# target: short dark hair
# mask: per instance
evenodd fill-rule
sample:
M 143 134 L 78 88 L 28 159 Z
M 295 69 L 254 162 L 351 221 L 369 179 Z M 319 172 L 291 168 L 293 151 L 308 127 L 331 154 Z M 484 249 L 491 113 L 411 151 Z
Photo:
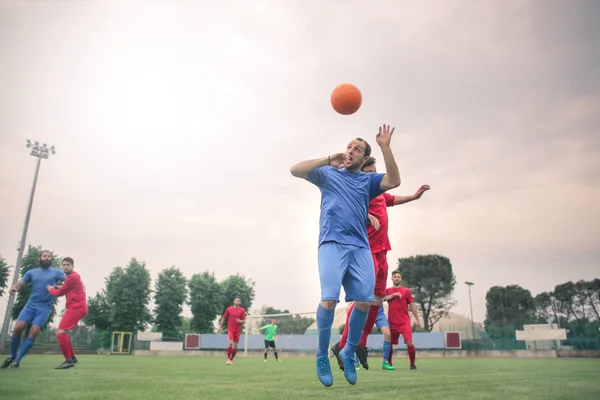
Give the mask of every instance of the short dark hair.
M 50 255 L 53 260 L 54 256 L 53 258 L 53 253 L 51 251 L 47 250 L 42 250 L 39 254 L 39 259 L 41 259 L 41 258 L 44 253 L 46 253 L 50 254 Z
M 373 157 L 369 157 L 366 162 L 362 165 L 361 170 L 361 171 L 365 169 L 363 168 L 369 167 L 375 164 L 376 163 L 376 159 Z
M 356 138 L 355 140 L 361 141 L 361 142 L 365 143 L 365 157 L 369 157 L 371 154 L 371 147 L 367 141 L 361 138 Z
M 392 272 L 392 276 L 396 274 L 400 274 L 401 276 L 401 274 L 400 270 L 395 270 Z
M 61 260 L 64 262 L 64 261 L 68 262 L 72 265 L 74 266 L 74 262 L 73 258 L 69 257 L 65 257 Z

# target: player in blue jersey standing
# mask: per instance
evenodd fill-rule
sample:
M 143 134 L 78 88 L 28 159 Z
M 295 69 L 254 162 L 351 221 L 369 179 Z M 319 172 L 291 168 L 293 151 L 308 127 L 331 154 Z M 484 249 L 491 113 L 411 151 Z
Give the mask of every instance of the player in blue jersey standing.
M 391 138 L 395 128 L 390 129 L 390 125 L 383 125 L 376 136 L 376 142 L 380 146 L 385 163 L 386 174 L 361 172 L 361 167 L 371 154 L 371 147 L 364 139 L 358 138 L 351 140 L 344 153 L 337 153 L 326 157 L 301 162 L 291 167 L 291 172 L 294 177 L 305 179 L 320 188 L 321 197 L 320 229 L 318 251 L 318 262 L 321 290 L 321 300 L 317 310 L 318 345 L 316 363 L 317 374 L 321 383 L 326 386 L 332 386 L 333 380 L 328 353 L 335 308 L 340 296 L 341 286 L 344 287 L 347 302 L 354 301 L 355 305 L 349 320 L 349 330 L 347 344 L 339 354 L 345 366 L 344 375 L 349 384 L 355 384 L 357 379 L 354 361 L 354 355 L 364 327 L 370 306 L 374 299 L 374 267 L 367 234 L 368 206 L 370 201 L 385 191 L 398 187 L 401 181 L 399 172 L 390 146 Z
M 19 315 L 13 331 L 10 346 L 11 355 L 3 363 L 0 367 L 1 370 L 11 366 L 18 369 L 21 360 L 32 347 L 38 334 L 46 323 L 52 311 L 55 297 L 49 294 L 47 288 L 48 285 L 54 286 L 60 281 L 64 282 L 67 276 L 61 270 L 51 267 L 53 261 L 53 257 L 51 251 L 43 250 L 39 256 L 39 267 L 27 271 L 24 275 L 11 289 L 10 294 L 14 296 L 25 283 L 31 283 L 31 294 L 29 299 Z M 31 325 L 28 337 L 24 340 L 19 352 L 22 333 L 28 325 Z

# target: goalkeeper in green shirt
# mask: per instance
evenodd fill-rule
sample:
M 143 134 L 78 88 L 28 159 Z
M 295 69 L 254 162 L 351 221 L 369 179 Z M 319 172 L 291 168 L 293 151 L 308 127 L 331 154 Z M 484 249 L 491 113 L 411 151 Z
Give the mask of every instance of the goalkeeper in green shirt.
M 267 362 L 268 351 L 269 347 L 273 348 L 275 358 L 279 362 L 277 350 L 275 342 L 277 330 L 277 319 L 272 319 L 271 324 L 268 324 L 259 328 L 260 331 L 265 331 L 264 336 L 264 342 L 265 346 L 264 353 L 264 362 Z

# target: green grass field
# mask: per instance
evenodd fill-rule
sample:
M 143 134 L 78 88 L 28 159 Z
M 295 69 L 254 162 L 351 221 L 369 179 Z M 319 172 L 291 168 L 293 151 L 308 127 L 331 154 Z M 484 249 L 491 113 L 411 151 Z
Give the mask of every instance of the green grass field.
M 375 357 L 370 359 L 371 371 L 359 370 L 358 383 L 354 386 L 348 385 L 333 359 L 334 385 L 329 388 L 323 387 L 316 378 L 313 358 L 288 358 L 277 364 L 271 356 L 266 364 L 259 358 L 236 357 L 235 366 L 225 366 L 225 357 L 146 357 L 124 356 L 81 356 L 79 365 L 72 369 L 61 371 L 52 369 L 63 360 L 57 355 L 31 355 L 24 359 L 19 370 L 0 370 L 0 399 L 35 399 L 54 398 L 63 400 L 110 399 L 154 399 L 158 400 L 193 399 L 245 400 L 260 399 L 340 399 L 344 397 L 362 399 L 516 399 L 600 399 L 600 359 L 426 359 L 417 360 L 418 371 L 408 371 L 406 360 L 395 359 L 396 371 L 382 371 Z

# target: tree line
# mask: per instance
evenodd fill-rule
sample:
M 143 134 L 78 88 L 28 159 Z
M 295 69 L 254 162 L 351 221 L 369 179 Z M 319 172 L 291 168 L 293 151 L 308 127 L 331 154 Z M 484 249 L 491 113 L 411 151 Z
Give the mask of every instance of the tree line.
M 567 342 L 572 341 L 576 338 L 595 338 L 599 335 L 600 321 L 600 279 L 582 280 L 575 282 L 569 281 L 556 285 L 553 290 L 540 293 L 535 296 L 528 290 L 519 285 L 495 286 L 489 289 L 486 295 L 486 318 L 484 322 L 486 333 L 493 339 L 515 339 L 515 330 L 519 330 L 526 324 L 555 324 L 567 330 Z
M 220 282 L 210 270 L 194 274 L 188 280 L 179 268 L 173 266 L 162 270 L 158 275 L 153 288 L 151 274 L 145 263 L 132 257 L 125 267 L 116 266 L 105 279 L 103 289 L 93 296 L 88 297 L 88 313 L 82 322 L 101 331 L 119 331 L 130 332 L 151 330 L 163 333 L 163 337 L 180 337 L 187 332 L 202 333 L 214 333 L 214 322 L 233 302 L 236 297 L 240 298 L 243 307 L 249 312 L 255 299 L 255 282 L 239 274 L 231 275 Z M 278 317 L 280 334 L 290 333 L 301 334 L 313 323 L 314 319 L 291 315 Z M 22 261 L 21 276 L 38 265 L 39 255 L 42 250 L 41 246 L 30 246 Z M 25 284 L 17 295 L 12 314 L 13 319 L 17 318 L 31 294 L 31 284 Z M 4 259 L 0 255 L 0 295 L 4 294 L 8 286 L 9 269 Z M 286 310 L 281 311 L 271 307 L 263 307 L 262 314 L 290 313 Z M 183 318 L 182 314 L 184 305 L 190 306 L 192 318 Z M 53 252 L 55 267 L 60 268 L 60 257 Z M 56 312 L 55 307 L 47 324 L 53 322 Z

